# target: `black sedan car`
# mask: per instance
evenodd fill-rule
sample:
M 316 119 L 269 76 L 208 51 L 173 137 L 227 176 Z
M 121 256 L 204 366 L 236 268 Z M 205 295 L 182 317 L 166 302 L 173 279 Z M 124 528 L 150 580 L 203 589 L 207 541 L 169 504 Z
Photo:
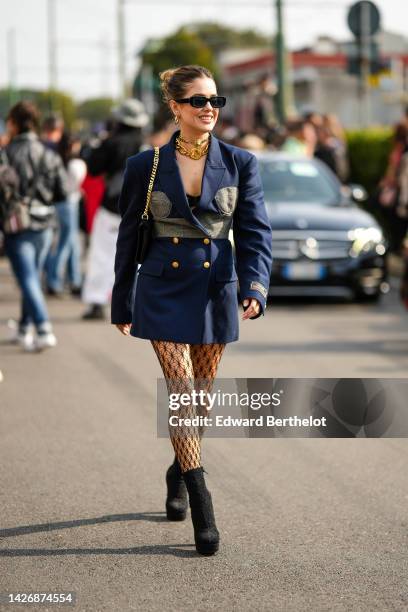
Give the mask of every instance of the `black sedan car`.
M 375 301 L 387 288 L 385 258 L 387 247 L 381 228 L 373 216 L 359 207 L 357 202 L 366 199 L 364 188 L 343 186 L 329 168 L 320 161 L 277 152 L 256 152 L 259 164 L 265 195 L 265 200 L 273 232 L 273 266 L 269 295 L 290 295 L 343 296 L 365 301 Z

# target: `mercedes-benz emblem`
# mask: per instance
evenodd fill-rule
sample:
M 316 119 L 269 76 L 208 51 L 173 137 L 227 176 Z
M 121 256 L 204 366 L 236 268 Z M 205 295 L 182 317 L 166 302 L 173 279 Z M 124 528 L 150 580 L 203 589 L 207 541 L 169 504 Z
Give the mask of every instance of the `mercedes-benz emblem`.
M 314 259 L 315 260 L 319 258 L 319 251 L 318 244 L 315 238 L 309 237 L 305 240 L 299 241 L 298 247 L 301 253 L 310 259 Z

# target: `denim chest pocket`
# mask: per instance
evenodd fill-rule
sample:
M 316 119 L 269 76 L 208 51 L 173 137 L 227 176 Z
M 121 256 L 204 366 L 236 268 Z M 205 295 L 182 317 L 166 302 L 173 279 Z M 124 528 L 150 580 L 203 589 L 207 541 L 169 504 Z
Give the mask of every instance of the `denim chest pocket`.
M 227 216 L 231 216 L 234 212 L 237 205 L 238 197 L 238 186 L 228 186 L 220 189 L 216 192 L 215 199 L 218 208 L 222 215 Z
M 151 196 L 150 206 L 150 210 L 154 219 L 159 219 L 168 217 L 170 214 L 172 206 L 171 200 L 170 200 L 165 192 L 158 190 L 153 190 Z

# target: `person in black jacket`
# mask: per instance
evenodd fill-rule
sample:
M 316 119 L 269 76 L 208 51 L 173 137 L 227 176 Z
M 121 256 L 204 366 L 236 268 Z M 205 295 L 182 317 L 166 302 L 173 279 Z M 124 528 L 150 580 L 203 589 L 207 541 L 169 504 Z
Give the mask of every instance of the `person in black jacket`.
M 41 286 L 41 274 L 44 262 L 52 241 L 52 228 L 55 210 L 54 203 L 67 197 L 67 176 L 60 157 L 50 150 L 46 149 L 39 139 L 37 133 L 39 118 L 39 112 L 35 105 L 28 101 L 21 101 L 10 109 L 7 119 L 7 128 L 10 141 L 5 150 L 9 165 L 13 167 L 19 178 L 19 192 L 22 197 L 29 195 L 30 228 L 14 233 L 5 233 L 4 246 L 21 292 L 21 314 L 15 339 L 27 351 L 38 350 L 55 346 L 57 341 L 53 331 Z M 31 328 L 33 323 L 36 329 L 36 338 L 32 335 Z
M 100 207 L 95 216 L 91 237 L 87 270 L 82 292 L 82 299 L 89 306 L 83 316 L 84 320 L 105 318 L 104 306 L 110 302 L 111 295 L 114 279 L 113 263 L 120 220 L 118 202 L 122 186 L 125 165 L 127 158 L 139 152 L 143 142 L 141 128 L 148 124 L 149 117 L 145 111 L 144 106 L 139 100 L 131 99 L 125 101 L 112 112 L 117 123 L 112 133 L 100 143 L 98 147 L 89 150 L 84 156 L 90 174 L 96 176 L 105 175 L 106 188 Z

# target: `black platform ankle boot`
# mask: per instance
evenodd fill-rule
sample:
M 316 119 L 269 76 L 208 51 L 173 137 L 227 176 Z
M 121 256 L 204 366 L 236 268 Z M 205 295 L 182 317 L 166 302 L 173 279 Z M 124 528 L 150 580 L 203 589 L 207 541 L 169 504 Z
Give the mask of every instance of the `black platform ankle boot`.
M 179 463 L 176 456 L 173 463 L 168 469 L 166 473 L 167 494 L 166 503 L 166 507 L 167 519 L 173 521 L 180 521 L 185 519 L 186 517 L 188 507 L 187 492 L 186 486 L 184 481 Z
M 200 467 L 184 472 L 183 475 L 188 491 L 191 510 L 191 516 L 194 529 L 195 544 L 197 552 L 203 555 L 212 555 L 219 549 L 219 533 L 216 526 L 211 495 L 206 486 L 203 467 Z

